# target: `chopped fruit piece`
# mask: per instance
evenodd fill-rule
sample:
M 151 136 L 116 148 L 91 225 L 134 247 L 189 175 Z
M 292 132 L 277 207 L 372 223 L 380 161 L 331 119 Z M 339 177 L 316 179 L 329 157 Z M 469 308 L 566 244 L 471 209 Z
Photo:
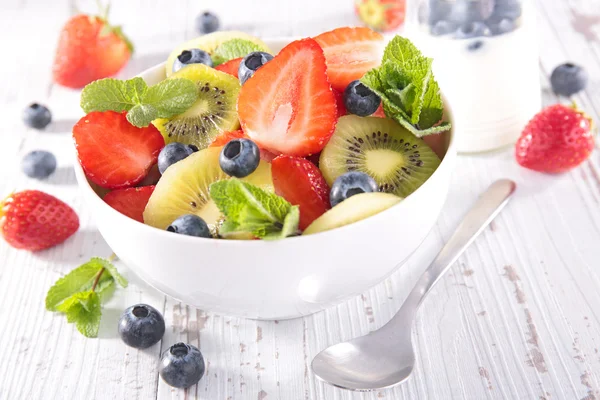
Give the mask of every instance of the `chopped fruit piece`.
M 439 133 L 437 134 L 425 135 L 422 139 L 434 152 L 440 159 L 443 159 L 446 153 L 448 146 L 448 136 L 444 133 Z
M 163 353 L 158 368 L 159 374 L 164 381 L 169 385 L 173 387 L 185 389 L 193 385 L 197 384 L 204 374 L 205 370 L 205 365 L 203 357 L 199 349 L 194 346 L 182 343 L 177 343 L 172 346 Z
M 316 153 L 308 156 L 305 158 L 308 160 L 318 167 L 319 165 L 320 153 Z
M 176 58 L 173 65 L 173 72 L 177 72 L 184 67 L 191 64 L 203 64 L 212 67 L 213 65 L 212 60 L 209 54 L 203 50 L 197 49 L 189 49 L 181 52 Z
M 173 164 L 177 162 L 182 160 L 193 153 L 199 150 L 195 145 L 189 145 L 177 142 L 173 142 L 165 146 L 161 151 L 158 158 L 158 168 L 160 173 L 163 174 L 166 169 Z
M 215 69 L 226 73 L 238 78 L 238 71 L 243 58 L 237 58 L 232 60 L 231 60 L 219 65 L 215 67 Z
M 247 176 L 254 172 L 258 166 L 260 161 L 260 154 L 258 146 L 252 141 L 248 139 L 234 139 L 227 143 L 222 150 L 219 159 L 219 163 L 222 169 L 227 175 L 239 178 L 242 178 Z
M 34 190 L 27 190 L 20 192 L 14 193 L 0 203 L 0 232 L 8 244 L 15 248 L 33 251 L 37 251 L 53 247 L 63 242 L 76 232 L 79 227 L 79 219 L 74 210 L 62 201 L 46 193 Z
M 213 13 L 209 11 L 205 11 L 199 15 L 196 19 L 196 28 L 199 34 L 208 34 L 214 32 L 218 30 L 220 25 L 219 18 Z
M 41 130 L 51 123 L 52 117 L 50 110 L 46 106 L 35 103 L 31 103 L 23 112 L 23 122 L 28 126 L 32 128 Z
M 554 93 L 568 97 L 569 97 L 585 89 L 588 79 L 588 74 L 582 67 L 570 63 L 566 63 L 555 68 L 552 73 L 550 79 L 552 88 Z
M 378 192 L 372 192 L 370 193 L 363 193 L 353 196 L 334 207 L 313 222 L 303 233 L 303 235 L 313 234 L 341 227 L 367 218 L 387 209 L 400 202 L 402 198 L 391 194 Z
M 303 158 L 287 156 L 279 156 L 273 160 L 272 165 L 273 182 L 276 194 L 280 195 L 293 205 L 298 205 L 300 209 L 300 221 L 299 225 L 300 229 L 304 229 L 329 209 L 329 187 L 318 168 L 311 162 Z
M 333 207 L 352 196 L 362 193 L 373 192 L 378 192 L 378 187 L 377 182 L 371 177 L 363 172 L 351 171 L 339 176 L 334 182 L 331 188 L 330 199 L 331 206 Z
M 371 28 L 380 31 L 389 31 L 397 29 L 404 23 L 406 12 L 406 0 L 356 0 L 355 4 L 356 8 L 356 12 L 363 22 Z
M 212 183 L 230 178 L 222 170 L 219 165 L 219 158 L 222 148 L 217 147 L 201 150 L 174 164 L 166 170 L 155 189 L 144 212 L 144 223 L 164 230 L 178 217 L 188 214 L 194 214 L 201 217 L 213 231 L 221 218 L 221 214 L 210 196 L 209 188 Z M 271 192 L 273 188 L 271 173 L 271 164 L 261 161 L 256 171 L 242 180 L 256 185 Z
M 221 147 L 225 145 L 231 141 L 231 140 L 236 139 L 247 138 L 242 130 L 237 130 L 235 131 L 230 131 L 224 132 L 217 136 L 213 142 L 211 143 L 209 147 Z
M 377 110 L 372 115 L 373 117 L 386 118 L 386 116 L 383 108 L 383 104 L 380 104 Z
M 139 349 L 145 349 L 159 342 L 162 338 L 165 332 L 165 322 L 163 317 L 158 310 L 153 307 L 146 304 L 137 304 L 126 309 L 121 316 L 118 325 L 118 331 L 120 336 L 124 343 L 131 347 Z
M 424 183 L 434 172 L 440 164 L 440 160 L 424 141 L 416 137 L 395 121 L 386 118 L 360 117 L 353 115 L 340 117 L 337 123 L 335 132 L 321 154 L 319 166 L 325 178 L 330 185 L 340 176 L 349 171 L 358 171 L 363 172 L 375 179 L 380 191 L 395 194 L 402 197 L 406 197 Z
M 48 151 L 36 150 L 25 155 L 21 163 L 22 170 L 29 177 L 37 179 L 44 179 L 48 177 L 56 170 L 57 164 L 56 157 Z
M 223 43 L 235 39 L 241 39 L 249 41 L 257 45 L 262 47 L 262 50 L 268 52 L 270 51 L 267 45 L 261 40 L 244 32 L 234 31 L 219 31 L 201 36 L 181 44 L 174 49 L 169 56 L 165 64 L 166 76 L 169 77 L 172 73 L 173 64 L 176 58 L 184 50 L 195 48 L 203 50 L 211 54 Z
M 381 98 L 370 89 L 364 85 L 357 79 L 349 84 L 344 92 L 344 102 L 346 110 L 350 113 L 360 116 L 368 116 L 376 112 L 381 105 Z
M 194 82 L 198 88 L 198 98 L 194 104 L 183 113 L 167 119 L 158 119 L 152 122 L 162 133 L 167 143 L 176 142 L 193 145 L 200 149 L 206 148 L 221 132 L 239 129 L 239 122 L 236 110 L 236 102 L 240 88 L 239 81 L 230 75 L 202 64 L 192 64 L 171 75 L 170 79 L 185 78 Z
M 595 146 L 594 137 L 591 131 L 592 120 L 578 109 L 559 104 L 546 108 L 539 113 L 528 123 L 516 145 L 516 160 L 522 166 L 537 171 L 551 173 L 558 173 L 565 172 L 579 165 L 589 157 Z
M 333 92 L 335 97 L 338 117 L 340 117 L 347 114 L 347 111 L 344 102 L 344 93 L 335 89 L 332 89 Z
M 382 35 L 367 28 L 362 27 L 356 28 L 343 27 L 318 35 L 315 39 L 322 48 L 327 62 L 327 74 L 333 88 L 343 92 L 351 81 L 360 79 L 366 72 L 375 67 L 379 66 L 382 56 L 385 43 Z
M 127 216 L 139 222 L 143 222 L 143 213 L 150 197 L 154 190 L 155 186 L 143 186 L 143 187 L 120 189 L 110 192 L 104 196 L 103 200 L 114 209 Z
M 80 88 L 95 80 L 112 76 L 119 72 L 128 61 L 134 48 L 118 26 L 110 26 L 105 18 L 85 15 L 76 15 L 66 23 L 61 32 L 53 66 L 53 75 L 55 83 L 72 88 Z
M 288 45 L 272 60 L 256 71 L 253 77 L 242 86 L 238 100 L 237 107 L 242 127 L 247 136 L 256 142 L 258 146 L 277 154 L 304 156 L 319 152 L 325 145 L 333 132 L 337 118 L 336 101 L 327 79 L 325 60 L 321 49 L 314 39 L 301 39 Z
M 252 52 L 243 58 L 239 66 L 238 72 L 238 76 L 239 80 L 242 85 L 251 77 L 255 74 L 255 72 L 265 64 L 273 59 L 273 57 L 271 54 L 264 52 Z
M 138 185 L 138 187 L 156 185 L 158 182 L 161 176 L 161 174 L 158 168 L 158 164 L 154 164 L 150 169 L 147 175 Z
M 164 139 L 158 130 L 152 125 L 142 128 L 138 128 L 132 125 L 126 120 L 126 113 L 108 112 L 93 112 L 81 118 L 73 128 L 73 133 L 79 160 L 88 178 L 93 182 L 105 188 L 115 189 L 134 186 L 145 178 L 150 168 L 157 162 L 158 155 L 164 146 Z

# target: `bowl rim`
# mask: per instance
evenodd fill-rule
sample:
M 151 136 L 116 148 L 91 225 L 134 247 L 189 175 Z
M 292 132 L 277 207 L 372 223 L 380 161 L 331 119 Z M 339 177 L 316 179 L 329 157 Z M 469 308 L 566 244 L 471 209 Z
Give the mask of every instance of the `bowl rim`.
M 188 241 L 196 244 L 200 241 L 213 242 L 219 239 L 197 237 L 182 235 L 174 235 L 166 230 L 162 230 L 130 218 L 119 212 L 107 204 L 92 187 L 81 165 L 77 156 L 76 146 L 74 145 L 75 156 L 76 162 L 74 166 L 75 172 L 79 187 L 83 190 L 92 192 L 95 203 L 100 203 L 98 206 L 104 209 L 104 212 L 112 214 L 112 218 L 116 218 L 119 225 L 132 223 L 142 225 L 141 229 L 147 229 L 172 240 Z M 276 240 L 270 241 L 258 240 L 225 239 L 219 240 L 220 245 L 227 243 L 237 246 L 256 246 L 283 242 L 290 243 L 293 241 L 308 240 L 315 237 L 323 238 L 333 235 L 343 229 L 356 226 L 367 221 L 375 216 L 382 215 L 394 208 L 403 207 L 405 197 L 403 200 L 392 206 L 376 214 L 358 221 L 339 227 L 325 231 L 307 235 L 302 235 L 284 238 L 284 240 Z M 440 164 L 434 173 L 416 190 L 410 196 L 422 189 L 433 177 L 441 174 L 442 167 L 452 163 L 452 159 L 456 152 L 455 148 L 456 142 L 455 124 L 453 123 L 450 129 L 447 133 L 450 137 L 446 151 Z M 143 77 L 164 70 L 166 62 L 162 62 L 141 72 L 135 77 Z M 442 98 L 444 106 L 444 115 L 449 121 L 454 122 L 453 111 L 442 91 Z M 272 38 L 271 41 L 284 42 L 286 38 Z

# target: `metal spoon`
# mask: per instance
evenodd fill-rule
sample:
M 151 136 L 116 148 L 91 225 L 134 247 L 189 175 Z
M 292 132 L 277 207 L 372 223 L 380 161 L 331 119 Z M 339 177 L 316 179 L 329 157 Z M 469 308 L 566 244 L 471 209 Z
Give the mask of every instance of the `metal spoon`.
M 462 221 L 452 236 L 419 280 L 395 316 L 381 328 L 364 336 L 331 346 L 320 352 L 312 361 L 312 369 L 318 378 L 339 388 L 361 391 L 377 390 L 395 385 L 409 378 L 415 364 L 415 358 L 411 338 L 412 324 L 418 308 L 426 295 L 442 276 L 472 242 L 494 218 L 508 201 L 517 186 L 512 180 L 503 179 L 495 182 L 484 192 Z

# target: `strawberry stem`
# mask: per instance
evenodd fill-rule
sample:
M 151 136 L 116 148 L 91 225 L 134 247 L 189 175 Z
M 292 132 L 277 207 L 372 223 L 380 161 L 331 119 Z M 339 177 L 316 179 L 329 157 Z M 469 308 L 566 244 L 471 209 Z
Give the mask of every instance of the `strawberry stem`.
M 94 281 L 92 286 L 91 291 L 94 292 L 97 285 L 105 269 L 103 266 L 98 273 Z

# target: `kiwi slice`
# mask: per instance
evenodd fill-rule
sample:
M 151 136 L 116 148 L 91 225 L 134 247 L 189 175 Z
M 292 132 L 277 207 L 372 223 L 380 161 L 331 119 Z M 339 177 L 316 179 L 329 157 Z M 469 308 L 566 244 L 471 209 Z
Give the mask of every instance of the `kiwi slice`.
M 163 135 L 166 143 L 177 142 L 196 145 L 200 149 L 208 147 L 216 136 L 222 132 L 235 130 L 239 128 L 239 121 L 236 108 L 237 99 L 240 89 L 239 81 L 233 76 L 216 70 L 203 64 L 192 64 L 183 68 L 168 79 L 183 78 L 189 79 L 196 83 L 199 95 L 198 100 L 185 112 L 169 119 L 158 119 L 153 122 Z
M 250 41 L 262 47 L 265 52 L 271 53 L 271 52 L 267 45 L 261 40 L 253 36 L 243 32 L 235 31 L 218 31 L 204 35 L 188 41 L 178 46 L 172 51 L 167 60 L 165 65 L 167 78 L 168 77 L 173 74 L 172 67 L 177 56 L 181 54 L 181 52 L 188 49 L 197 48 L 205 51 L 211 54 L 218 46 L 227 41 L 234 39 L 241 39 Z
M 303 235 L 308 235 L 333 229 L 356 222 L 376 214 L 396 204 L 402 200 L 400 197 L 391 194 L 375 192 L 373 193 L 363 193 L 352 196 L 337 205 L 312 222 L 303 233 Z
M 145 223 L 160 229 L 165 229 L 178 217 L 187 214 L 195 214 L 203 218 L 213 231 L 218 227 L 222 215 L 210 197 L 209 188 L 213 182 L 230 178 L 221 169 L 219 165 L 219 157 L 222 147 L 212 147 L 195 153 L 169 167 L 162 176 L 148 202 L 143 215 Z M 258 186 L 266 190 L 273 191 L 273 187 L 270 164 L 262 160 L 256 171 L 242 180 Z
M 381 192 L 391 193 L 401 197 L 406 197 L 424 183 L 440 165 L 440 159 L 427 145 L 424 141 L 416 137 L 392 119 L 373 117 L 359 117 L 352 114 L 339 118 L 333 135 L 321 154 L 319 166 L 327 182 L 330 186 L 338 176 L 350 171 L 361 171 L 373 177 L 377 183 Z

